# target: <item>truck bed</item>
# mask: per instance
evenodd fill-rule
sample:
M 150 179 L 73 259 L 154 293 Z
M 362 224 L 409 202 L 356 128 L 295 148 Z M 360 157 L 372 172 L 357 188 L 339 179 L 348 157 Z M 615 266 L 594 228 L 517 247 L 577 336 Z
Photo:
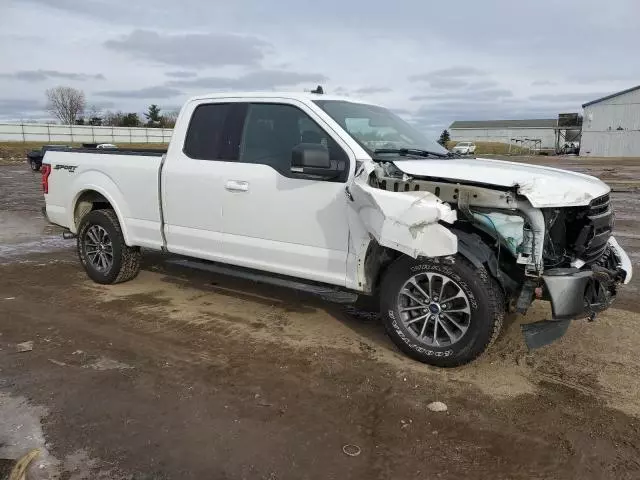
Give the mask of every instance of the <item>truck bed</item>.
M 85 195 L 93 195 L 98 194 L 104 197 L 108 203 L 114 206 L 128 244 L 160 249 L 162 245 L 160 222 L 159 176 L 163 150 L 142 149 L 120 150 L 69 148 L 68 149 L 47 151 L 42 163 L 51 165 L 48 175 L 48 192 L 46 196 L 46 210 L 49 220 L 75 233 L 78 226 L 76 220 L 78 212 L 74 210 Z

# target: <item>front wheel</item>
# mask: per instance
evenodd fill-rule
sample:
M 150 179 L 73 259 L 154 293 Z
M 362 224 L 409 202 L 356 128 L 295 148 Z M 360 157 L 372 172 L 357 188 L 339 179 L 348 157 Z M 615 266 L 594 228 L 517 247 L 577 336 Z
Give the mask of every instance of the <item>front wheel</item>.
M 409 356 L 424 363 L 441 367 L 454 367 L 470 362 L 482 354 L 499 334 L 504 316 L 504 304 L 499 286 L 484 268 L 477 268 L 459 255 L 447 257 L 416 259 L 401 256 L 389 269 L 383 281 L 381 292 L 381 312 L 387 333 L 396 345 Z
M 140 269 L 141 255 L 139 248 L 127 246 L 117 217 L 113 210 L 103 209 L 91 211 L 82 218 L 78 231 L 77 242 L 78 256 L 89 277 L 95 282 L 103 284 L 112 284 L 124 282 L 133 279 L 138 273 Z

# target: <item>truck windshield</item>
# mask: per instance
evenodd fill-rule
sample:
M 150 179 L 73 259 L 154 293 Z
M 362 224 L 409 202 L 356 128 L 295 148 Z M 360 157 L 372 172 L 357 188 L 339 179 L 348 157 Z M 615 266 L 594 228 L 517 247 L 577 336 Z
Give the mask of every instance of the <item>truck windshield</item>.
M 419 151 L 437 156 L 444 156 L 448 154 L 447 150 L 402 119 L 385 108 L 377 106 L 340 100 L 316 100 L 315 103 L 340 125 L 372 156 L 379 156 L 383 154 L 392 154 L 400 152 L 415 152 Z M 428 155 L 419 155 L 423 157 Z

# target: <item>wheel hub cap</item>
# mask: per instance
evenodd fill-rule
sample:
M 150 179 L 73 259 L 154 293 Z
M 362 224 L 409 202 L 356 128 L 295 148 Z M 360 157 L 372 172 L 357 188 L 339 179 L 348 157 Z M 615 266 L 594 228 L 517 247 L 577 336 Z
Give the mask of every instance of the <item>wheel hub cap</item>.
M 467 295 L 458 283 L 449 277 L 439 273 L 426 272 L 411 277 L 402 287 L 397 297 L 398 309 L 402 322 L 411 335 L 421 343 L 433 347 L 443 347 L 452 345 L 459 341 L 466 333 L 471 321 L 471 309 Z
M 103 273 L 109 271 L 113 264 L 113 245 L 108 233 L 104 228 L 99 225 L 92 225 L 87 230 L 83 240 L 84 241 L 85 253 L 87 261 L 98 271 Z

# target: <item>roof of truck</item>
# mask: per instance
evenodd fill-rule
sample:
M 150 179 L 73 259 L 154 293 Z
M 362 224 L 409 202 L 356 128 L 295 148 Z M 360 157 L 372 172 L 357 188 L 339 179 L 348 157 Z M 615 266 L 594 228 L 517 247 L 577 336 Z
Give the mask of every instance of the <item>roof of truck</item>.
M 356 103 L 363 103 L 372 104 L 372 102 L 362 100 L 348 97 L 307 92 L 279 92 L 275 91 L 267 92 L 217 92 L 193 97 L 188 100 L 193 101 L 224 98 L 254 98 L 293 99 L 301 101 L 318 100 L 338 100 Z

